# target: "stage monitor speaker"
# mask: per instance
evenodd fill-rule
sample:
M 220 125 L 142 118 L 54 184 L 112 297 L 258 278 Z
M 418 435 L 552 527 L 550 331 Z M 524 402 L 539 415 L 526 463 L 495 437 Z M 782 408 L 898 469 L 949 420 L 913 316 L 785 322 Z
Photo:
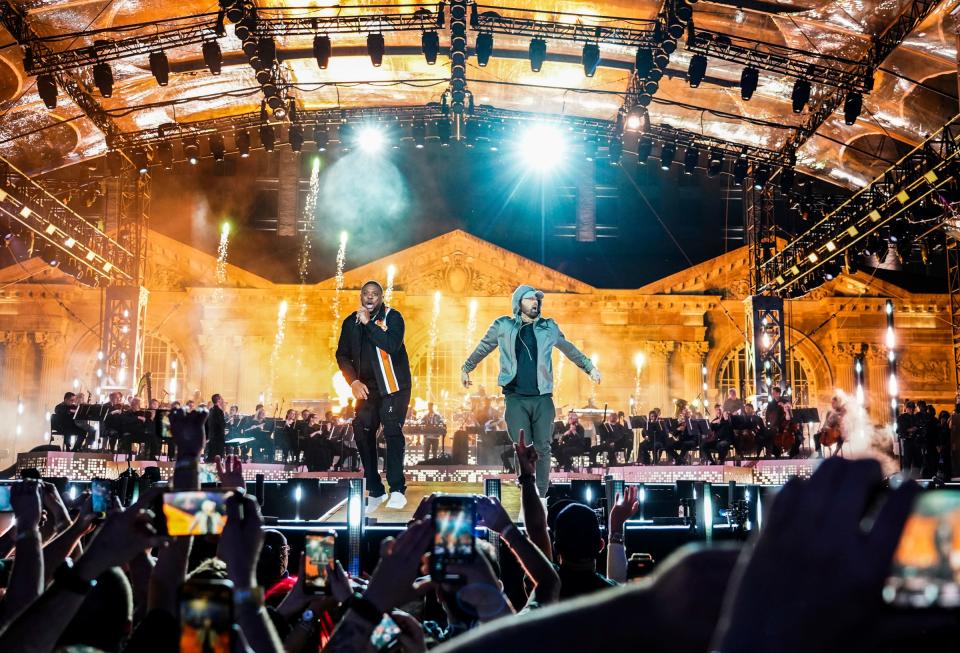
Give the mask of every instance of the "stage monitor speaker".
M 29 450 L 30 453 L 39 452 L 57 451 L 61 451 L 61 447 L 57 445 L 48 444 L 46 445 L 39 445 Z
M 457 431 L 454 435 L 453 439 L 452 458 L 454 465 L 466 465 L 468 462 L 469 438 L 467 433 L 463 431 Z

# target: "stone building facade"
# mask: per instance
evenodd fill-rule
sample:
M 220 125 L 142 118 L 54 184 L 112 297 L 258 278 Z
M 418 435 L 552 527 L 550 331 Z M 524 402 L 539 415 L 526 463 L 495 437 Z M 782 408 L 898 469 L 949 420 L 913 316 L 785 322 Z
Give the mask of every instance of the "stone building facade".
M 216 281 L 216 258 L 155 232 L 150 233 L 146 287 L 149 292 L 144 363 L 151 374 L 154 397 L 206 398 L 217 391 L 249 413 L 261 399 L 273 410 L 310 404 L 334 395 L 336 311 L 343 317 L 353 310 L 361 283 L 374 277 L 386 285 L 388 265 L 395 268 L 391 302 L 407 319 L 406 342 L 415 379 L 414 396 L 435 401 L 448 415 L 465 400 L 458 373 L 464 358 L 494 318 L 509 312 L 512 289 L 524 282 L 545 291 L 544 315 L 556 318 L 567 338 L 595 359 L 604 376 L 598 387 L 571 364 L 555 359 L 557 407 L 578 408 L 588 403 L 628 411 L 633 399 L 639 412 L 657 406 L 670 413 L 675 399 L 714 401 L 730 387 L 747 390 L 743 373 L 747 252 L 742 248 L 635 290 L 608 290 L 593 287 L 458 230 L 454 231 L 344 273 L 339 294 L 335 278 L 310 286 L 280 285 L 228 264 L 225 282 Z M 886 393 L 885 300 L 894 300 L 901 396 L 926 399 L 944 408 L 954 404 L 955 388 L 947 295 L 915 295 L 862 274 L 837 278 L 802 299 L 788 301 L 790 376 L 797 403 L 825 408 L 836 389 L 854 392 L 854 357 L 864 355 L 865 389 L 870 415 L 880 424 L 890 417 Z M 66 390 L 95 391 L 104 380 L 96 377 L 102 294 L 36 259 L 0 270 L 0 410 L 10 417 L 0 431 L 0 464 L 12 461 L 12 453 L 42 443 L 48 414 Z M 476 386 L 496 394 L 497 355 L 490 356 L 473 375 Z M 278 310 L 284 300 L 288 308 L 278 335 Z

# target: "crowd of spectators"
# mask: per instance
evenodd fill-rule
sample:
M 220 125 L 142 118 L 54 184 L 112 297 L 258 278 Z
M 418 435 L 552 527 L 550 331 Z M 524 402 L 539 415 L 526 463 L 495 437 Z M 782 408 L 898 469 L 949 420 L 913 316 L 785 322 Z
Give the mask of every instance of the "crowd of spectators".
M 217 463 L 221 486 L 235 489 L 226 500 L 226 523 L 220 537 L 169 537 L 156 528 L 155 507 L 164 487 L 151 487 L 125 509 L 118 500 L 104 516 L 93 511 L 89 493 L 66 503 L 51 483 L 27 479 L 10 486 L 14 522 L 0 538 L 0 579 L 4 588 L 0 608 L 0 651 L 94 650 L 98 651 L 182 651 L 183 588 L 217 580 L 231 589 L 231 628 L 227 640 L 201 638 L 194 651 L 249 650 L 260 653 L 375 650 L 371 641 L 387 614 L 396 626 L 396 636 L 382 650 L 437 651 L 698 651 L 743 652 L 920 650 L 958 641 L 954 616 L 930 611 L 895 612 L 885 607 L 880 594 L 896 546 L 919 487 L 910 481 L 888 488 L 875 461 L 829 458 L 809 480 L 791 479 L 768 508 L 761 532 L 745 545 L 701 546 L 678 551 L 642 581 L 628 582 L 623 527 L 638 508 L 636 489 L 629 486 L 610 509 L 607 523 L 601 525 L 594 509 L 566 499 L 544 507 L 533 479 L 537 454 L 522 435 L 516 449 L 524 522 L 521 530 L 495 498 L 474 497 L 478 523 L 499 535 L 501 557 L 480 539 L 471 562 L 451 564 L 439 580 L 427 574 L 434 528 L 430 518 L 433 497 L 425 497 L 405 530 L 383 542 L 377 565 L 369 577 L 350 577 L 338 561 L 328 564 L 329 591 L 318 595 L 305 587 L 303 555 L 298 569 L 290 570 L 291 550 L 282 532 L 265 527 L 257 501 L 246 493 L 239 461 L 232 457 Z M 170 416 L 178 455 L 170 489 L 199 490 L 198 464 L 204 444 L 203 410 Z M 524 572 L 524 591 L 521 600 L 505 591 L 500 567 L 507 557 Z

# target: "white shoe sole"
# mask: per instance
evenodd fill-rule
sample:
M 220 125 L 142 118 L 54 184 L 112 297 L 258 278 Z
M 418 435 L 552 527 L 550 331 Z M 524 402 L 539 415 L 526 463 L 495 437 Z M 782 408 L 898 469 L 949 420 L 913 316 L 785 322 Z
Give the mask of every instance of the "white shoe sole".
M 398 510 L 404 508 L 407 504 L 406 498 L 401 495 L 402 499 L 402 503 L 400 500 L 396 501 L 392 498 L 386 502 L 386 508 Z
M 369 515 L 377 510 L 387 499 L 387 495 L 386 494 L 379 497 L 368 497 L 367 504 L 365 510 L 365 514 Z

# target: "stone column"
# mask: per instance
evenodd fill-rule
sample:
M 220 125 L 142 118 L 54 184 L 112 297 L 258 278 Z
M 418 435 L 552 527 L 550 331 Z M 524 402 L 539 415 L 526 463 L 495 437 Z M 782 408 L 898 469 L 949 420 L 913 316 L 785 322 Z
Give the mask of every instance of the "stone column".
M 863 345 L 859 343 L 839 342 L 832 346 L 831 353 L 831 361 L 834 371 L 835 386 L 852 398 L 855 394 L 855 381 L 854 358 L 862 351 Z
M 0 396 L 4 400 L 11 402 L 15 409 L 17 399 L 23 392 L 24 372 L 29 343 L 25 333 L 17 332 L 3 332 L 0 336 L 5 345 L 3 358 L 2 387 L 0 391 Z
M 55 332 L 39 332 L 33 335 L 38 348 L 40 360 L 39 389 L 37 400 L 39 412 L 45 413 L 53 410 L 54 406 L 60 401 L 64 392 L 72 389 L 65 378 L 64 369 L 65 353 L 64 349 L 65 341 L 63 334 Z
M 886 347 L 881 345 L 870 345 L 865 352 L 865 399 L 870 417 L 873 423 L 883 425 L 889 423 L 891 416 L 887 384 L 888 380 L 888 364 Z
M 707 342 L 680 342 L 677 350 L 678 354 L 675 358 L 672 395 L 690 402 L 703 393 L 702 382 L 702 369 L 703 361 L 709 345 Z M 709 397 L 702 398 L 709 402 Z
M 646 357 L 646 363 L 641 378 L 639 406 L 644 413 L 654 408 L 660 408 L 664 416 L 672 416 L 672 404 L 670 394 L 670 372 L 669 368 L 670 356 L 675 348 L 675 341 L 646 341 L 639 344 Z

